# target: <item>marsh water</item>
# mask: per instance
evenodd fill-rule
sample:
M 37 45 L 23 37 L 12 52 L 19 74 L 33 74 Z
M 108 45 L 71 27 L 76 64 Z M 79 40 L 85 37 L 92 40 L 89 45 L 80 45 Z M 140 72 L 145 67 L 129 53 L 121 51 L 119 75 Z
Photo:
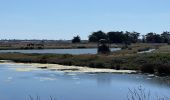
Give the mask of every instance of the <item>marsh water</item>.
M 87 48 L 83 49 L 46 49 L 32 50 L 0 50 L 0 53 L 12 52 L 27 53 L 46 53 L 61 54 L 96 54 L 97 52 L 97 48 Z M 111 49 L 112 52 L 117 51 L 122 49 L 120 48 L 111 48 Z
M 67 73 L 59 71 L 50 71 L 52 70 L 34 68 L 30 66 L 26 65 L 6 64 L 0 64 L 0 100 L 29 100 L 29 96 L 35 97 L 37 96 L 41 97 L 41 100 L 50 100 L 50 96 L 54 97 L 58 100 L 127 100 L 128 89 L 133 89 L 137 87 L 141 86 L 146 89 L 144 90 L 146 91 L 150 91 L 151 94 L 152 92 L 153 97 L 160 96 L 168 96 L 170 92 L 170 83 L 162 78 L 160 78 L 150 75 L 151 76 L 146 75 L 136 74 L 125 74 L 103 73 Z M 151 100 L 153 100 L 152 97 Z

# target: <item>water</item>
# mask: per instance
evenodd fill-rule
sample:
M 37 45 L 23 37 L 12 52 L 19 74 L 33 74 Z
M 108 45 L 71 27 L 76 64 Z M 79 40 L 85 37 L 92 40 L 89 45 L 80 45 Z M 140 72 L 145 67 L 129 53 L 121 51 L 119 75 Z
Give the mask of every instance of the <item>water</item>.
M 76 54 L 74 55 L 79 54 L 96 54 L 97 53 L 97 49 L 95 48 L 88 48 L 84 49 L 48 49 L 34 50 L 0 50 L 0 53 L 12 52 L 27 53 L 46 53 L 61 54 Z M 111 48 L 112 53 L 114 51 L 122 50 L 119 48 Z
M 19 68 L 32 68 L 31 66 L 15 65 L 4 64 L 0 64 L 0 100 L 28 100 L 29 96 L 30 95 L 35 97 L 36 96 L 40 96 L 42 100 L 49 100 L 50 96 L 57 98 L 57 100 L 127 100 L 128 88 L 132 89 L 141 86 L 145 88 L 146 90 L 151 91 L 151 92 L 154 97 L 159 96 L 169 96 L 170 90 L 170 84 L 166 81 L 162 79 L 156 77 L 144 75 L 130 74 L 123 74 L 101 73 L 68 73 L 46 70 L 38 69 L 23 71 Z
M 142 54 L 143 53 L 150 53 L 156 50 L 154 49 L 150 49 L 146 51 L 137 52 L 140 53 Z

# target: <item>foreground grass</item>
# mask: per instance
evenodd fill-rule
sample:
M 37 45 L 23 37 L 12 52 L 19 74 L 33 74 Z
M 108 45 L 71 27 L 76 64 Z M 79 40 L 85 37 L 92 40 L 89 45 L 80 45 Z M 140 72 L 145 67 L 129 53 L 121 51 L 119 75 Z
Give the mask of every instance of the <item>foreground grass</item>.
M 125 100 L 170 100 L 170 98 L 165 96 L 160 97 L 160 95 L 154 95 L 153 91 L 151 94 L 150 90 L 148 90 L 144 88 L 141 86 L 140 86 L 132 89 L 129 88 L 129 92 L 128 90 L 127 96 Z M 40 100 L 42 99 L 38 96 L 32 97 L 34 96 L 29 96 L 29 100 Z M 50 96 L 50 99 L 48 100 L 59 100 Z
M 161 97 L 157 95 L 154 96 L 153 93 L 152 93 L 146 89 L 141 86 L 133 89 L 129 89 L 129 92 L 127 96 L 127 100 L 170 100 L 170 98 L 165 96 Z
M 170 53 L 159 53 L 141 54 L 122 55 L 108 55 L 110 56 L 104 55 L 79 55 L 57 54 L 30 54 L 12 53 L 3 53 L 1 54 L 0 55 L 0 59 L 3 60 L 12 60 L 16 62 L 31 63 L 47 63 L 56 64 L 67 65 L 72 66 L 70 65 L 81 66 L 86 66 L 94 68 L 106 68 L 120 70 L 120 69 L 129 70 L 136 70 L 140 72 L 156 74 L 163 75 L 170 75 Z

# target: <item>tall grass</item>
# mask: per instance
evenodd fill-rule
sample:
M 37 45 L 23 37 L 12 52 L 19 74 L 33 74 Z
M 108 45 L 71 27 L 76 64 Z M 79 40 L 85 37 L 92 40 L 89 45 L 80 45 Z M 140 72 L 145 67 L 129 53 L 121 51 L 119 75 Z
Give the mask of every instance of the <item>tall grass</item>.
M 129 91 L 127 95 L 127 100 L 170 100 L 170 98 L 166 97 L 153 96 L 150 91 L 147 90 L 141 86 L 133 89 L 129 89 Z
M 29 100 L 40 100 L 42 99 L 38 96 L 34 97 L 30 95 L 29 96 Z M 51 95 L 49 99 L 50 100 L 57 100 L 57 99 L 52 97 Z

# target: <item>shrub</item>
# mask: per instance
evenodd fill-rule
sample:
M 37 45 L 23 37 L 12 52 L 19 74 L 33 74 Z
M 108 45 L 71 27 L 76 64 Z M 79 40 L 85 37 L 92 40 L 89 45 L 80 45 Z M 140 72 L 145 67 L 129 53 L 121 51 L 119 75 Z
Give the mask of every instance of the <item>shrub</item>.
M 47 63 L 48 62 L 46 57 L 45 56 L 43 57 L 38 61 L 41 63 Z
M 100 62 L 96 62 L 95 65 L 96 68 L 104 68 L 104 63 Z
M 66 59 L 67 58 L 71 58 L 73 56 L 69 54 L 64 54 L 63 53 L 62 58 Z
M 116 70 L 120 70 L 121 66 L 120 65 L 116 65 L 115 68 Z
M 89 63 L 89 67 L 96 68 L 104 68 L 105 66 L 103 62 L 99 62 L 97 61 L 95 62 L 91 62 Z
M 170 67 L 169 67 L 165 65 L 160 65 L 157 69 L 158 74 L 163 75 L 170 75 Z
M 153 74 L 155 72 L 154 69 L 154 64 L 145 63 L 147 64 L 143 64 L 141 68 L 141 71 L 145 73 L 149 73 Z
M 58 64 L 71 66 L 73 65 L 73 62 L 70 60 L 60 60 L 58 63 Z
M 75 36 L 77 37 L 73 37 L 72 42 L 73 43 L 80 43 L 81 41 L 81 40 L 80 36 Z
M 90 62 L 89 64 L 89 68 L 90 67 L 94 68 L 95 66 L 96 65 L 92 62 Z

